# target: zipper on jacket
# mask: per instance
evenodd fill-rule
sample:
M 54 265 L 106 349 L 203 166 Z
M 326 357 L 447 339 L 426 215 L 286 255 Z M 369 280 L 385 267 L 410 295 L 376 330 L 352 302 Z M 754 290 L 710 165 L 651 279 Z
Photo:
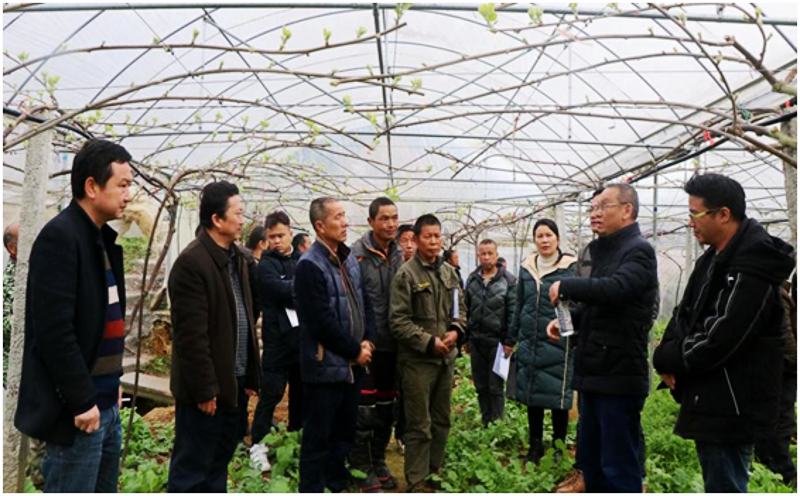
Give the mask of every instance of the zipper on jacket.
M 723 369 L 726 379 L 729 390 L 733 401 L 737 416 L 739 416 L 740 412 L 736 398 L 735 393 L 733 390 L 731 382 L 729 378 L 728 372 L 726 367 L 723 367 Z

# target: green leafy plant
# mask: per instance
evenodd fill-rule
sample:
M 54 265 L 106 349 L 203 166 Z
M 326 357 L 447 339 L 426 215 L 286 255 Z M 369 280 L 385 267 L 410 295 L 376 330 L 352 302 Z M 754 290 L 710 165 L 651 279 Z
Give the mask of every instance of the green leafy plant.
M 288 41 L 291 37 L 292 36 L 292 32 L 285 26 L 283 26 L 280 37 L 281 41 L 281 46 L 280 44 L 279 50 L 282 51 L 285 47 Z
M 545 11 L 540 7 L 532 7 L 527 11 L 531 21 L 531 25 L 538 25 L 542 24 L 542 17 Z
M 495 10 L 495 3 L 487 3 L 479 6 L 478 10 L 484 19 L 486 23 L 489 28 L 494 28 L 494 27 L 498 20 L 498 16 Z

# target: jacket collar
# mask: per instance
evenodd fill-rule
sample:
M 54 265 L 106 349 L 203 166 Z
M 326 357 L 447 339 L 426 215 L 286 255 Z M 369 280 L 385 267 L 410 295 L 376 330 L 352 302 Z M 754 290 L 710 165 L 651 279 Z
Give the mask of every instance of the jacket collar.
M 318 240 L 316 240 L 313 245 L 319 245 L 318 248 L 328 261 L 333 265 L 337 267 L 344 265 L 350 254 L 350 248 L 344 243 L 340 243 L 338 244 L 336 253 L 334 254 L 327 245 Z
M 414 259 L 417 260 L 420 265 L 424 268 L 431 270 L 437 270 L 441 267 L 444 262 L 443 257 L 437 256 L 436 260 L 432 263 L 428 263 L 424 261 L 418 253 L 415 253 Z
M 90 233 L 91 233 L 100 240 L 102 240 L 107 249 L 116 245 L 117 232 L 106 223 L 100 228 L 99 228 L 75 199 L 72 199 L 66 210 L 72 212 L 77 218 L 81 220 Z
M 539 281 L 545 276 L 557 270 L 568 269 L 570 265 L 577 262 L 577 258 L 570 254 L 561 253 L 553 270 L 549 272 L 541 274 L 539 273 L 538 268 L 537 259 L 539 255 L 538 253 L 533 253 L 521 264 L 522 268 L 528 271 L 534 279 L 534 280 Z
M 206 229 L 202 229 L 201 233 L 199 234 L 198 239 L 203 246 L 207 249 L 212 259 L 220 269 L 227 266 L 229 259 L 226 250 L 218 245 L 208 233 Z M 231 243 L 231 249 L 234 253 L 234 257 L 237 257 L 241 255 L 241 251 L 235 243 Z
M 489 284 L 493 284 L 494 283 L 505 276 L 506 271 L 499 263 L 497 266 L 498 269 L 494 276 L 490 279 Z M 470 274 L 469 279 L 475 278 L 479 278 L 479 280 L 483 281 L 482 266 L 479 265 L 474 271 Z
M 634 223 L 619 230 L 607 236 L 597 238 L 596 242 L 598 247 L 604 250 L 612 250 L 618 248 L 622 243 L 628 239 L 642 236 L 638 222 L 634 222 Z
M 364 247 L 367 251 L 372 253 L 384 260 L 391 259 L 395 253 L 399 250 L 399 248 L 395 240 L 391 240 L 388 246 L 388 256 L 374 239 L 374 231 L 370 230 L 362 236 L 361 240 Z

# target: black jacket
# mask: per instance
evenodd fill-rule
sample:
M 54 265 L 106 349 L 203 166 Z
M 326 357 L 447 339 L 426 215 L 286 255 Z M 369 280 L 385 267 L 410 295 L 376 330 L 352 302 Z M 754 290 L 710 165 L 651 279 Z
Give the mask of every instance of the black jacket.
M 192 404 L 202 403 L 216 397 L 218 404 L 230 407 L 237 407 L 238 388 L 235 368 L 238 337 L 238 311 L 229 273 L 227 253 L 204 230 L 181 253 L 172 267 L 168 282 L 173 330 L 172 364 L 170 386 L 176 400 Z M 259 387 L 260 369 L 258 365 L 258 351 L 249 281 L 249 272 L 242 251 L 233 243 L 234 259 L 242 288 L 249 328 L 249 337 L 245 387 L 257 391 Z
M 67 208 L 46 224 L 37 237 L 32 248 L 26 295 L 25 326 L 25 340 L 19 396 L 14 425 L 26 435 L 50 443 L 67 446 L 72 445 L 75 437 L 74 416 L 89 410 L 94 404 L 96 392 L 91 376 L 105 328 L 108 296 L 103 250 L 105 246 L 117 285 L 121 308 L 125 309 L 125 295 L 122 248 L 115 244 L 117 233 L 107 225 L 99 229 L 80 206 L 74 200 Z
M 372 231 L 369 231 L 352 245 L 352 254 L 359 263 L 365 290 L 365 297 L 369 299 L 375 315 L 377 339 L 375 343 L 377 351 L 396 352 L 397 344 L 390 331 L 389 324 L 390 290 L 392 281 L 397 271 L 404 263 L 401 249 L 395 241 L 390 242 L 388 258 L 376 244 L 372 236 Z
M 300 331 L 299 326 L 293 328 L 285 309 L 296 309 L 293 297 L 293 283 L 295 270 L 298 259 L 294 253 L 287 256 L 275 250 L 271 250 L 263 253 L 256 269 L 258 291 L 261 296 L 262 324 L 262 341 L 263 345 L 262 364 L 263 368 L 281 367 L 285 365 L 299 363 L 300 355 Z
M 727 443 L 751 443 L 761 437 L 768 437 L 777 422 L 782 366 L 782 322 L 784 314 L 779 292 L 780 285 L 790 274 L 794 265 L 791 245 L 771 236 L 754 220 L 746 219 L 735 236 L 719 255 L 711 248 L 698 260 L 686 287 L 682 301 L 674 312 L 663 339 L 654 354 L 654 365 L 660 373 L 675 374 L 677 382 L 673 395 L 681 405 L 675 431 L 681 437 L 708 442 Z
M 477 268 L 467 279 L 465 294 L 465 301 L 467 312 L 467 340 L 497 346 L 501 341 L 504 345 L 513 346 L 514 340 L 509 332 L 515 309 L 517 278 L 499 265 L 497 272 L 487 284 L 484 283 L 481 266 Z
M 560 286 L 560 298 L 584 304 L 582 310 L 574 314 L 573 319 L 578 333 L 574 367 L 573 389 L 585 392 L 646 396 L 649 390 L 648 339 L 658 287 L 656 255 L 651 245 L 641 237 L 639 226 L 635 223 L 612 234 L 592 241 L 588 246 L 592 263 L 590 278 L 571 278 L 562 280 Z

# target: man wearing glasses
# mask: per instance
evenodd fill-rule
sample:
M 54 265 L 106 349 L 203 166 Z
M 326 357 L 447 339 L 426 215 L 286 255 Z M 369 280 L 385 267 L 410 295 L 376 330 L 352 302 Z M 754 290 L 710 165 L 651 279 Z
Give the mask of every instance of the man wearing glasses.
M 555 305 L 560 299 L 582 304 L 573 314 L 573 321 L 578 332 L 572 387 L 580 393 L 580 417 L 577 453 L 577 463 L 583 472 L 586 492 L 642 492 L 642 476 L 639 459 L 640 451 L 640 414 L 649 390 L 648 335 L 658 288 L 655 253 L 651 245 L 642 238 L 637 220 L 639 204 L 637 192 L 628 184 L 611 184 L 593 198 L 590 218 L 592 230 L 599 235 L 588 247 L 592 263 L 590 277 L 565 279 L 551 285 L 550 297 Z M 548 325 L 548 334 L 553 339 L 559 339 L 557 320 Z
M 681 406 L 675 429 L 676 435 L 694 440 L 703 475 L 706 492 L 747 492 L 749 477 L 748 471 L 754 443 L 773 435 L 779 419 L 782 367 L 783 320 L 785 316 L 779 288 L 792 272 L 794 263 L 792 246 L 770 235 L 759 223 L 745 216 L 745 194 L 741 185 L 732 179 L 716 174 L 694 176 L 683 188 L 689 196 L 689 225 L 699 243 L 710 246 L 698 260 L 681 302 L 675 309 L 664 336 L 654 355 L 654 365 Z

